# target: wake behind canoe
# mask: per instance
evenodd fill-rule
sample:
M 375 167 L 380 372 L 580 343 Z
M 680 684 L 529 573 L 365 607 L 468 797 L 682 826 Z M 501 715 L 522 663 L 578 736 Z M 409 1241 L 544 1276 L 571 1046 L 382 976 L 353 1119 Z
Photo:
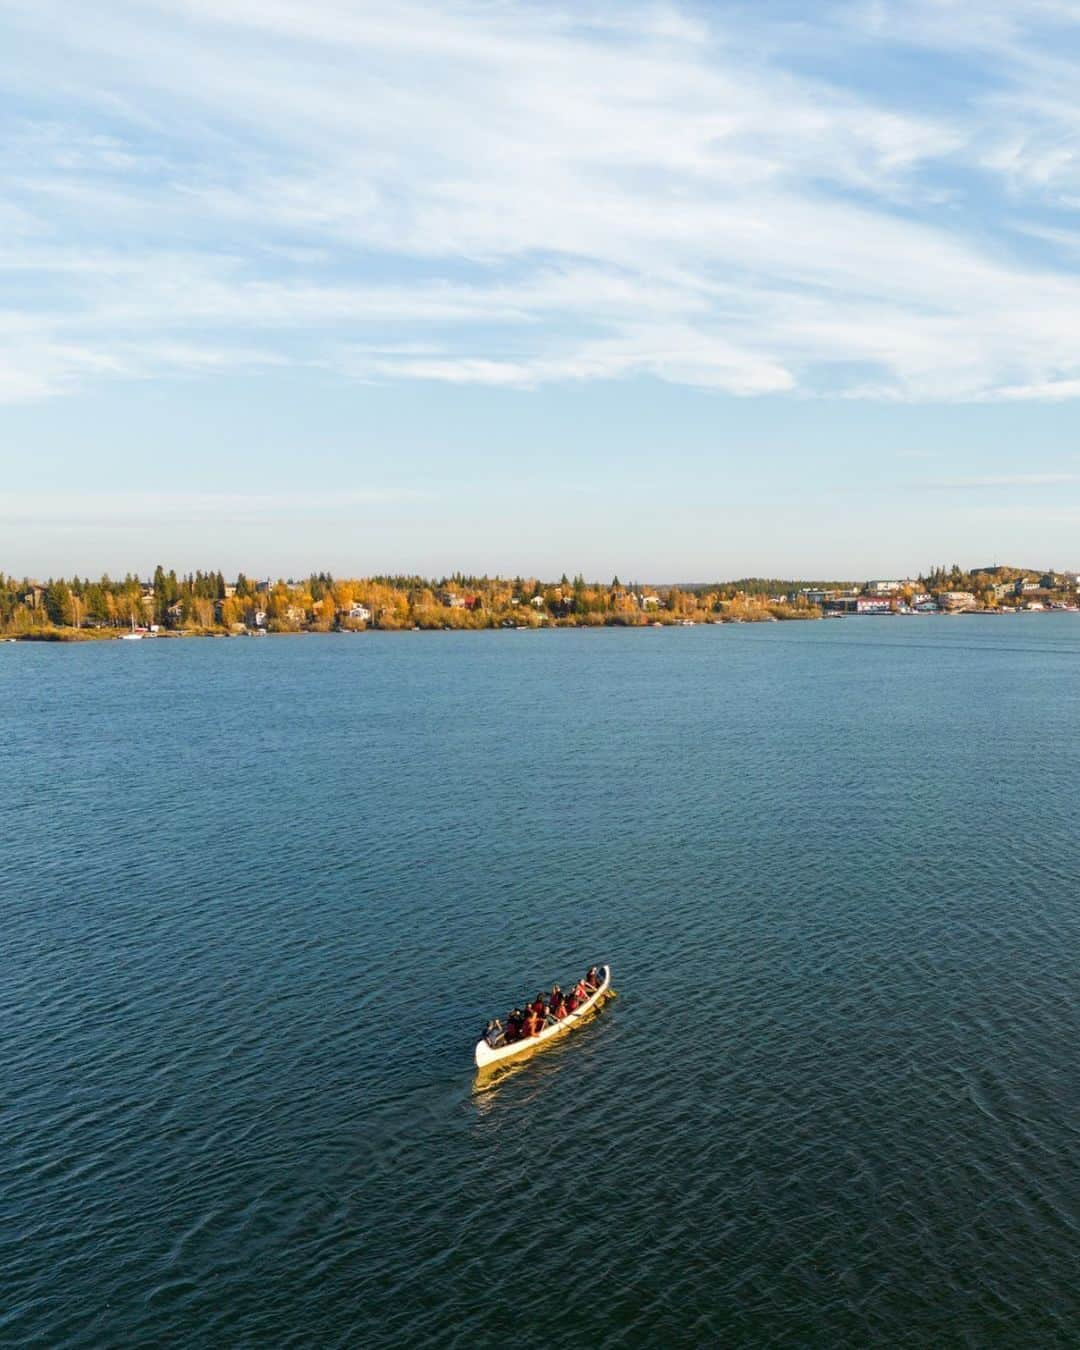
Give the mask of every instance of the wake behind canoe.
M 601 1006 L 611 991 L 611 971 L 609 965 L 601 965 L 595 969 L 599 982 L 583 1001 L 560 1017 L 554 1017 L 549 1011 L 544 1025 L 534 1034 L 523 1034 L 515 1039 L 507 1040 L 502 1032 L 496 1037 L 479 1039 L 475 1047 L 474 1057 L 477 1068 L 485 1069 L 508 1061 L 546 1045 L 581 1025 L 584 1020 Z

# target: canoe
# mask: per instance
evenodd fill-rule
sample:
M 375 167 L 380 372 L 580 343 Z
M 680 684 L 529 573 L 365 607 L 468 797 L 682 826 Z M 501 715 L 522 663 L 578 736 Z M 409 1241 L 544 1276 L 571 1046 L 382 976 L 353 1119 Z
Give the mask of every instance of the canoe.
M 507 1061 L 545 1045 L 576 1027 L 603 1003 L 610 990 L 611 973 L 609 965 L 599 965 L 598 970 L 601 977 L 600 985 L 592 995 L 572 1013 L 562 1020 L 546 1027 L 537 1035 L 492 1048 L 483 1037 L 477 1043 L 475 1049 L 475 1061 L 477 1068 L 485 1069 Z

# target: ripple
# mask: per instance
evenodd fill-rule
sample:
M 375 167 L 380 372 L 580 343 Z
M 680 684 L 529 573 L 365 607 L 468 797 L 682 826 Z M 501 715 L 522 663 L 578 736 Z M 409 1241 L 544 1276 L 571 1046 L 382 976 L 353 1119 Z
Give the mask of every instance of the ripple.
M 1014 620 L 1007 643 L 976 622 L 955 642 L 932 626 L 816 625 L 757 633 L 707 628 L 645 645 L 637 634 L 553 634 L 524 645 L 464 634 L 442 642 L 161 643 L 136 667 L 103 651 L 8 650 L 1 787 L 0 915 L 7 959 L 0 994 L 0 1340 L 15 1345 L 547 1345 L 552 1335 L 597 1345 L 1071 1345 L 1080 1319 L 1073 1267 L 1080 1220 L 1076 970 L 1075 706 L 1070 673 L 1080 631 L 1040 615 Z M 470 1047 L 485 1017 L 595 959 L 611 959 L 620 996 L 575 1035 L 475 1092 Z

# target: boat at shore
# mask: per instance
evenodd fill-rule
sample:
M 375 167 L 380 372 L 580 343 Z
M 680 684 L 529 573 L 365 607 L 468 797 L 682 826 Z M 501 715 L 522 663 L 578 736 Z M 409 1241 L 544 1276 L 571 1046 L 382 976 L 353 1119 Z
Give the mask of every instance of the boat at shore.
M 609 965 L 600 965 L 597 969 L 601 979 L 594 993 L 574 1011 L 562 1019 L 544 1027 L 537 1035 L 514 1041 L 508 1044 L 497 1042 L 493 1046 L 483 1037 L 475 1045 L 474 1056 L 476 1067 L 481 1070 L 489 1069 L 527 1054 L 547 1044 L 579 1026 L 589 1015 L 600 1007 L 610 994 L 611 971 Z

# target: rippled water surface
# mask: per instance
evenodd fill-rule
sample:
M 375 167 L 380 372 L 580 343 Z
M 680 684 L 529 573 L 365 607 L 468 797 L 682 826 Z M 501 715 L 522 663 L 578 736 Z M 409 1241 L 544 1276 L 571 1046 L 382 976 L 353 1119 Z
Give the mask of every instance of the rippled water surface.
M 0 1344 L 18 1346 L 1078 1345 L 1080 736 L 1080 616 L 1029 616 L 633 631 L 384 635 L 0 648 L 0 951 Z M 482 1092 L 473 1090 L 471 1046 L 486 1016 L 598 959 L 612 962 L 619 997 L 592 1023 Z

